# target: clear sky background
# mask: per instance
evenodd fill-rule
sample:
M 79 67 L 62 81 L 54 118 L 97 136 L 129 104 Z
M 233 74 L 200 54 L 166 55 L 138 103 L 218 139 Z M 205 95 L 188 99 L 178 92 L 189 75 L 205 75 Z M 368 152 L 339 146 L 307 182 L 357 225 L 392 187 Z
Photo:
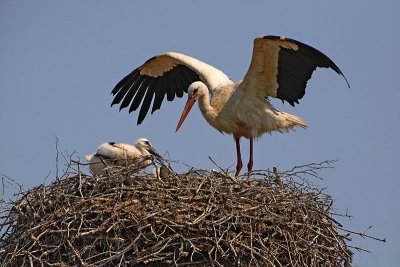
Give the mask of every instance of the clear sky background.
M 347 229 L 362 231 L 371 225 L 369 234 L 388 239 L 386 244 L 356 237 L 351 244 L 371 250 L 372 254 L 355 252 L 354 266 L 397 266 L 400 249 L 399 167 L 400 129 L 399 123 L 400 75 L 399 65 L 400 55 L 400 1 L 394 1 L 264 1 L 248 1 L 244 4 L 237 1 L 124 1 L 15 1 L 1 0 L 0 7 L 0 174 L 7 175 L 28 188 L 38 185 L 50 174 L 47 182 L 54 180 L 56 169 L 56 136 L 60 152 L 73 153 L 84 160 L 85 155 L 94 151 L 101 142 L 112 141 L 133 143 L 138 137 L 147 137 L 161 154 L 168 152 L 171 158 L 201 168 L 216 168 L 207 157 L 212 156 L 222 167 L 234 169 L 236 160 L 234 143 L 231 136 L 223 135 L 208 126 L 197 107 L 192 110 L 179 132 L 175 134 L 175 128 L 187 97 L 163 103 L 162 109 L 147 117 L 142 125 L 136 126 L 137 113 L 118 112 L 118 107 L 109 108 L 112 98 L 110 92 L 119 80 L 150 57 L 163 52 L 174 51 L 191 55 L 222 70 L 234 80 L 242 79 L 249 65 L 254 37 L 261 35 L 282 35 L 308 43 L 327 54 L 343 70 L 351 85 L 351 89 L 347 88 L 345 81 L 332 70 L 318 69 L 309 82 L 306 95 L 295 108 L 273 101 L 276 107 L 299 116 L 309 123 L 309 130 L 298 129 L 295 133 L 266 135 L 255 142 L 254 169 L 268 169 L 275 165 L 282 171 L 298 165 L 330 159 L 338 159 L 335 168 L 320 173 L 324 181 L 314 180 L 335 198 L 335 209 L 355 216 L 350 220 L 340 219 Z M 243 162 L 248 163 L 248 141 L 242 140 Z

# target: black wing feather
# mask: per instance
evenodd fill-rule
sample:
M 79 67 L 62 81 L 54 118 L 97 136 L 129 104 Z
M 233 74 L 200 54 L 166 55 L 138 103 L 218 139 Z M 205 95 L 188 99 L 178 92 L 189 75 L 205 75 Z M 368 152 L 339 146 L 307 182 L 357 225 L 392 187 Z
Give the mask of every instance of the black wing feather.
M 155 80 L 151 80 L 147 87 L 147 91 L 142 103 L 141 108 L 139 112 L 137 124 L 141 124 L 147 114 L 153 98 L 154 92 L 154 87 L 151 86 L 151 84 L 155 82 Z
M 277 92 L 277 97 L 283 100 L 286 100 L 290 105 L 294 106 L 294 103 L 298 103 L 298 100 L 304 96 L 307 83 L 316 67 L 314 63 L 305 60 L 300 56 L 297 55 L 297 51 L 286 49 L 282 52 L 280 52 L 280 57 L 278 61 L 278 77 L 277 77 L 279 86 Z
M 186 76 L 185 77 L 184 80 L 187 82 L 184 85 L 184 92 L 187 93 L 188 91 L 188 89 L 193 80 L 200 80 L 199 75 L 198 77 L 197 73 L 192 72 L 187 69 L 183 71 L 182 70 L 182 75 Z
M 298 50 L 288 49 L 290 48 L 280 47 L 278 58 L 278 66 L 277 83 L 278 81 L 277 97 L 293 106 L 304 96 L 307 83 L 310 78 L 317 67 L 331 68 L 338 74 L 343 76 L 348 86 L 350 87 L 346 78 L 339 68 L 328 56 L 316 49 L 308 45 L 296 40 L 288 38 L 283 39 L 298 45 Z M 265 36 L 266 39 L 279 39 L 282 37 L 276 36 Z
M 140 72 L 138 71 L 140 70 L 136 69 L 131 72 L 131 73 L 126 76 L 119 82 L 117 84 L 112 91 L 112 94 L 115 95 L 125 84 L 129 83 L 129 80 L 133 78 L 133 77 Z
M 130 86 L 127 85 L 123 86 L 128 88 L 128 90 L 125 90 L 124 88 L 119 92 L 122 92 L 125 96 L 120 106 L 120 110 L 121 110 L 126 107 L 128 107 L 137 91 L 145 78 L 144 76 L 140 77 L 137 77 L 139 78 L 130 85 Z
M 183 92 L 182 88 L 180 88 L 179 89 L 177 80 L 180 80 L 176 78 L 176 75 L 169 75 L 169 79 L 171 87 L 170 88 L 171 92 L 172 90 L 173 97 L 171 101 L 174 99 L 175 95 L 176 95 L 177 97 L 180 92 L 182 89 L 182 93 Z M 183 96 L 183 93 L 180 95 Z
M 162 76 L 154 77 L 140 73 L 140 67 L 134 70 L 120 81 L 117 84 L 112 91 L 114 98 L 112 102 L 112 105 L 121 103 L 120 110 L 130 105 L 129 112 L 136 110 L 141 105 L 137 122 L 139 124 L 143 121 L 147 114 L 154 96 L 153 106 L 151 113 L 160 108 L 163 101 L 166 95 L 168 101 L 172 101 L 176 96 L 180 98 L 183 96 L 183 92 L 187 92 L 190 84 L 196 81 L 200 81 L 199 75 L 194 71 L 188 67 L 182 64 L 179 64 L 170 70 L 165 72 Z M 154 57 L 146 61 L 148 62 L 154 59 Z
M 129 109 L 129 113 L 136 110 L 139 106 L 147 89 L 148 84 L 152 81 L 147 77 L 145 77 L 145 78 L 138 89 L 136 94 Z
M 155 89 L 153 91 L 154 93 L 154 100 L 152 109 L 151 113 L 152 113 L 157 110 L 160 109 L 162 103 L 165 96 L 165 91 L 163 86 L 162 88 L 162 77 L 159 77 L 154 80 L 153 86 L 151 87 Z
M 175 95 L 170 79 L 170 75 L 164 75 L 163 78 L 163 86 L 164 86 L 167 93 L 167 101 L 172 101 L 174 99 Z
M 115 95 L 115 97 L 111 105 L 112 106 L 121 102 L 121 101 L 127 93 L 129 89 L 135 82 L 135 80 L 138 76 L 139 75 L 138 72 L 133 72 L 127 76 L 123 79 L 124 83 L 121 83 L 121 82 L 116 86 L 112 92 L 113 95 Z

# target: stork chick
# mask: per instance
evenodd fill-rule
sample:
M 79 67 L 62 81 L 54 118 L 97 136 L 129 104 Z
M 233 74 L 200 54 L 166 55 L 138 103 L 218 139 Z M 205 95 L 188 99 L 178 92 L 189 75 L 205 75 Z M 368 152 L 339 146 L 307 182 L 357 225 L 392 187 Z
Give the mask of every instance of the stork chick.
M 152 174 L 154 178 L 162 179 L 167 178 L 171 173 L 172 175 L 173 171 L 169 163 L 164 162 L 160 167 L 156 167 L 152 170 Z
M 89 163 L 89 167 L 92 172 L 97 175 L 105 172 L 107 167 L 118 166 L 126 166 L 134 164 L 135 168 L 144 168 L 153 163 L 149 156 L 153 155 L 158 158 L 162 158 L 159 154 L 153 147 L 149 141 L 145 138 L 139 138 L 134 145 L 121 143 L 110 142 L 101 144 L 97 149 L 96 153 L 87 155 L 86 159 Z

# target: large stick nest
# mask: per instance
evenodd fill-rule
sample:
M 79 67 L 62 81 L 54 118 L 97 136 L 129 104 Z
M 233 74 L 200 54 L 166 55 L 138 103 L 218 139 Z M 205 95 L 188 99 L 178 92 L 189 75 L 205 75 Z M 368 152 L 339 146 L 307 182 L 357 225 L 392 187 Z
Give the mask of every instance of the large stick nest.
M 48 186 L 42 185 L 19 194 L 0 215 L 2 220 L 0 246 L 0 262 L 6 266 L 350 266 L 352 254 L 346 243 L 348 237 L 337 232 L 340 225 L 334 218 L 331 197 L 298 176 L 315 176 L 317 170 L 330 162 L 311 164 L 282 173 L 265 171 L 253 176 L 252 180 L 233 178 L 225 172 L 207 171 L 194 169 L 182 174 L 173 173 L 163 180 L 131 168 L 115 169 L 103 176 L 87 176 L 79 171 L 80 165 L 74 167 L 76 171 L 68 170 L 61 179 L 57 179 Z

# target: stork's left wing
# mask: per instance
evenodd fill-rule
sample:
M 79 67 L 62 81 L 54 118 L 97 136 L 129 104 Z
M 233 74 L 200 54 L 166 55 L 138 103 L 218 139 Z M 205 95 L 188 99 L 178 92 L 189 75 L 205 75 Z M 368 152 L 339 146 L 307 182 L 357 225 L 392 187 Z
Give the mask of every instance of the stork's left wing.
M 295 40 L 287 38 L 275 36 L 265 36 L 263 37 L 257 37 L 254 41 L 253 53 L 250 67 L 239 88 L 249 94 L 254 94 L 261 97 L 266 97 L 270 96 L 289 102 L 293 107 L 304 95 L 307 82 L 311 77 L 314 70 L 318 67 L 332 68 L 335 72 L 344 77 L 348 86 L 350 87 L 348 81 L 339 68 L 331 59 L 321 52 L 311 46 Z

